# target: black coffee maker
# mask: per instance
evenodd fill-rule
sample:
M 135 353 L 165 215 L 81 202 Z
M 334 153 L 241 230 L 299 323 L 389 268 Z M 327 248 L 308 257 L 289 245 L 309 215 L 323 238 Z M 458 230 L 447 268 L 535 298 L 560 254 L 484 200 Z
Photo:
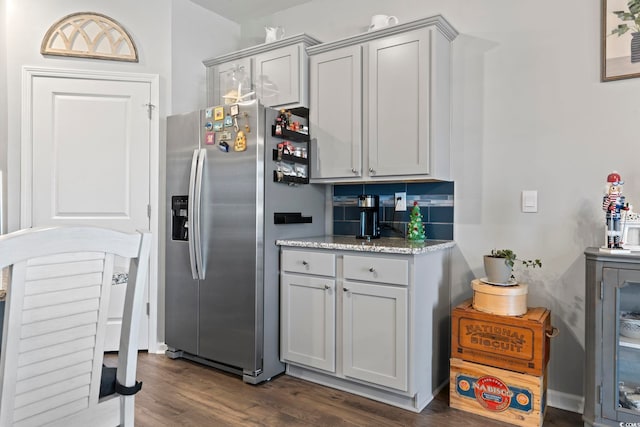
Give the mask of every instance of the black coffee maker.
M 358 206 L 360 210 L 359 232 L 356 238 L 361 239 L 373 239 L 380 238 L 379 215 L 379 195 L 358 195 Z

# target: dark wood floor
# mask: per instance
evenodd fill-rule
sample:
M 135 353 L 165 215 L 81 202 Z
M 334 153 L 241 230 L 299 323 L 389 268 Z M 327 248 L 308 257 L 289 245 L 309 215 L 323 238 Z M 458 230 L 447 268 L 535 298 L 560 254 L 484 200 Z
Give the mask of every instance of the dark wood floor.
M 182 359 L 172 360 L 163 355 L 139 353 L 138 378 L 143 381 L 143 387 L 136 397 L 136 427 L 181 426 L 415 426 L 509 426 L 507 425 L 448 407 L 448 390 L 444 390 L 421 413 L 417 414 L 368 399 L 283 375 L 256 386 L 246 384 L 238 377 Z M 582 426 L 580 414 L 549 408 L 545 418 L 544 426 Z M 104 363 L 114 367 L 115 356 L 108 355 Z

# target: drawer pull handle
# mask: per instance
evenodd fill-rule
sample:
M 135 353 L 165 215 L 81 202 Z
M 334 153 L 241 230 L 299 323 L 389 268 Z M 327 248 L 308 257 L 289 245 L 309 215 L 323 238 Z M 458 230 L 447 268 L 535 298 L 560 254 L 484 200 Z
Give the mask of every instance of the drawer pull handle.
M 369 270 L 369 272 L 373 273 L 375 272 L 375 268 L 374 267 L 370 267 Z
M 308 266 L 308 262 L 307 262 L 303 260 L 302 263 L 302 265 L 307 266 Z

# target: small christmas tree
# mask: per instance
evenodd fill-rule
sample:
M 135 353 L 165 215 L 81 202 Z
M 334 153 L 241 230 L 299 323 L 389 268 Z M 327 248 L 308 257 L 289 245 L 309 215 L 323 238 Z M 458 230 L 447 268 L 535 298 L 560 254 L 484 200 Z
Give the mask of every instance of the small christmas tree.
M 411 241 L 424 241 L 426 237 L 425 234 L 424 225 L 422 222 L 422 215 L 417 201 L 414 201 L 413 208 L 411 209 L 410 220 L 408 224 L 407 238 Z

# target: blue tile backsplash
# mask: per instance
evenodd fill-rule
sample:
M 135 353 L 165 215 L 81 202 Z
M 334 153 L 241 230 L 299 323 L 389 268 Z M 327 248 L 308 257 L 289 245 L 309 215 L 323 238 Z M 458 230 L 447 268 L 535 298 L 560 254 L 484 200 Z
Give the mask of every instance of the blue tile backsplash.
M 333 234 L 338 235 L 351 235 L 355 236 L 358 232 L 359 210 L 357 206 L 357 196 L 361 194 L 379 195 L 380 200 L 380 217 L 381 235 L 385 237 L 405 237 L 410 211 L 413 205 L 417 201 L 423 217 L 427 239 L 453 240 L 454 200 L 454 182 L 421 182 L 415 183 L 359 184 L 333 185 Z M 407 192 L 407 211 L 395 212 L 394 207 L 395 192 Z

